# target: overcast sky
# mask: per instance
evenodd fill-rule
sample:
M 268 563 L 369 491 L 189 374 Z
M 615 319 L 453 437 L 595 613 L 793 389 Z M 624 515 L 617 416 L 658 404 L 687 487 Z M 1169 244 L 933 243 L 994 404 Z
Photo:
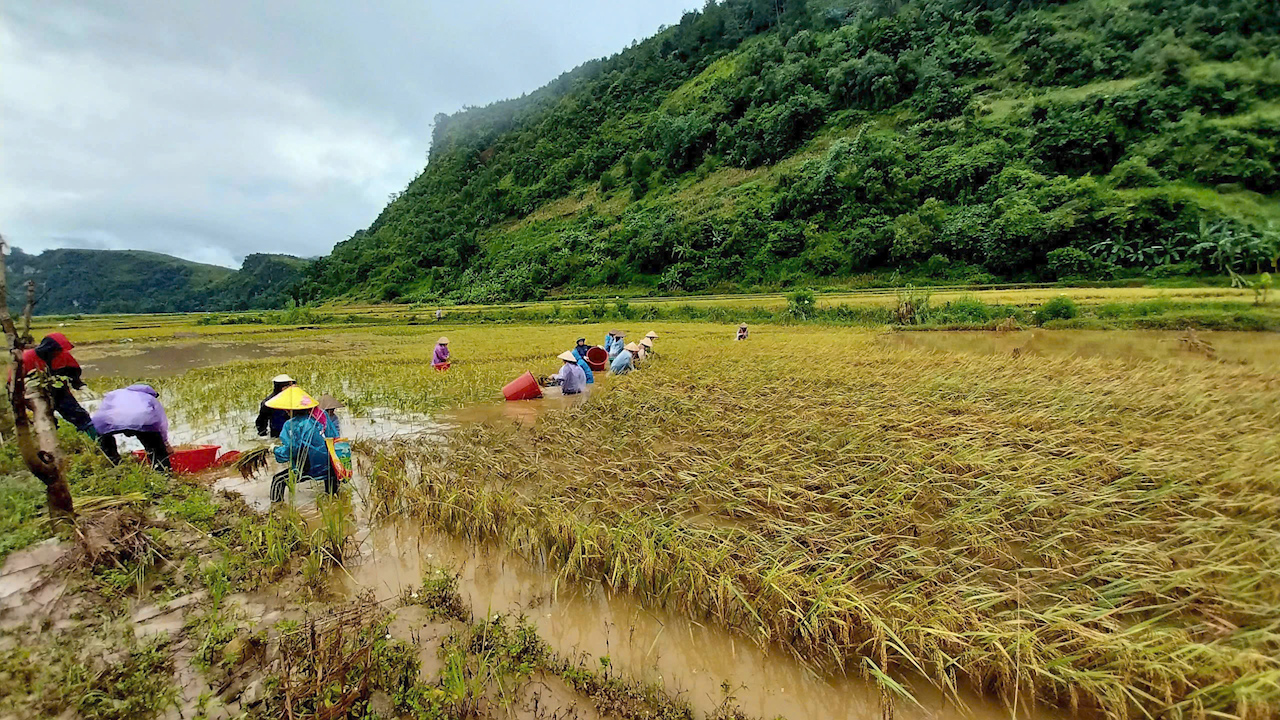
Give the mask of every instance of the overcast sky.
M 616 52 L 701 4 L 701 0 L 398 1 L 278 0 L 118 0 L 75 3 L 46 0 L 0 1 L 0 233 L 28 253 L 55 247 L 148 249 L 233 267 L 253 251 L 318 256 L 372 221 L 391 193 L 402 189 L 425 165 L 433 115 L 523 94 L 586 60 Z

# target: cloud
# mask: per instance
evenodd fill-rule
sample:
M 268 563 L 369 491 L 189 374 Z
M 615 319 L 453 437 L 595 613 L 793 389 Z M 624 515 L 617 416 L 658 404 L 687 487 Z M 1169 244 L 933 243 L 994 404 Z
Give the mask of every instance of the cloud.
M 664 0 L 648 5 L 571 0 L 545 5 L 485 0 L 465 4 L 280 2 L 179 3 L 130 1 L 89 5 L 15 0 L 0 5 L 0 231 L 27 252 L 70 246 L 147 249 L 234 267 L 251 252 L 281 252 L 314 257 L 373 220 L 392 192 L 402 189 L 424 166 L 433 115 L 528 92 L 580 62 L 618 50 L 662 24 L 677 22 L 685 0 Z

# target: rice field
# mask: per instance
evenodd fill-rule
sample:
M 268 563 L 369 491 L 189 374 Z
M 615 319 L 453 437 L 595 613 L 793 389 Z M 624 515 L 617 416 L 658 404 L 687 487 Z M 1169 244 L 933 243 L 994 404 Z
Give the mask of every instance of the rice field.
M 1018 286 L 984 289 L 956 286 L 929 289 L 933 304 L 970 300 L 1018 308 L 1031 308 L 1064 294 L 1083 307 L 1154 301 L 1192 305 L 1210 313 L 1229 306 L 1246 306 L 1255 300 L 1251 291 L 1241 288 L 1215 287 L 1170 288 L 1151 287 L 1103 288 L 1064 288 L 1056 286 Z M 276 337 L 309 321 L 274 324 L 204 324 L 211 314 L 193 313 L 173 313 L 169 314 L 84 316 L 71 320 L 59 317 L 35 317 L 34 331 L 39 334 L 73 327 L 79 342 L 92 344 L 181 339 L 214 338 L 239 341 Z M 788 301 L 785 293 L 761 293 L 630 298 L 630 309 L 639 316 L 647 311 L 668 312 L 684 308 L 704 310 L 717 308 L 726 312 L 777 311 L 786 308 Z M 385 323 L 434 325 L 435 305 L 362 305 L 334 304 L 308 310 L 314 318 L 336 320 L 355 325 Z M 562 312 L 566 315 L 586 310 L 598 300 L 550 300 L 522 303 L 445 307 L 445 327 L 450 319 L 461 320 L 484 314 L 540 313 Z M 860 290 L 823 292 L 815 300 L 819 308 L 845 307 L 851 309 L 896 308 L 899 291 L 890 287 Z M 236 319 L 262 313 L 212 313 L 220 319 Z M 604 300 L 612 307 L 616 298 Z
M 1280 703 L 1280 352 L 1247 362 L 1224 357 L 1171 362 L 1147 358 L 950 352 L 897 342 L 869 330 L 759 326 L 746 343 L 734 343 L 729 325 L 657 325 L 659 355 L 640 372 L 599 382 L 585 404 L 546 408 L 529 423 L 479 413 L 450 433 L 446 442 L 406 440 L 367 446 L 369 507 L 383 516 L 403 514 L 464 539 L 503 543 L 567 578 L 589 578 L 792 652 L 819 668 L 849 668 L 880 684 L 887 706 L 913 703 L 908 686 L 923 679 L 954 695 L 975 688 L 1018 708 L 1042 704 L 1111 717 L 1274 717 Z M 156 381 L 167 407 L 180 416 L 244 423 L 274 374 L 288 371 L 310 390 L 338 395 L 355 413 L 377 406 L 418 413 L 496 402 L 501 385 L 526 369 L 545 374 L 580 333 L 598 343 L 606 326 L 449 327 L 456 363 L 449 373 L 433 372 L 427 358 L 440 329 L 393 327 L 277 332 L 271 342 L 300 343 L 301 353 L 200 368 Z M 123 380 L 98 378 L 97 389 Z

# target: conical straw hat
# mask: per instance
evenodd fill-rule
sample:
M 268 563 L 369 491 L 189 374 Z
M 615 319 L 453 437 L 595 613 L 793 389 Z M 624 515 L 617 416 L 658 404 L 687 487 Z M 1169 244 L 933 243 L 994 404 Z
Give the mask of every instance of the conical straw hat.
M 658 334 L 653 331 L 648 332 L 645 337 L 650 340 L 658 338 Z
M 627 344 L 624 349 L 631 352 L 638 352 L 639 347 L 636 343 L 632 342 Z
M 318 399 L 318 406 L 324 410 L 331 410 L 344 408 L 343 404 L 331 395 L 325 394 Z
M 567 362 L 577 362 L 577 358 L 573 354 L 571 351 L 566 351 L 557 356 L 560 359 Z
M 653 345 L 652 339 L 646 338 L 640 342 L 640 345 L 650 349 Z
M 449 343 L 449 339 L 443 336 L 438 339 L 437 344 L 448 345 Z
M 304 410 L 316 407 L 319 403 L 299 387 L 295 385 L 287 388 L 265 402 L 269 408 L 284 410 Z

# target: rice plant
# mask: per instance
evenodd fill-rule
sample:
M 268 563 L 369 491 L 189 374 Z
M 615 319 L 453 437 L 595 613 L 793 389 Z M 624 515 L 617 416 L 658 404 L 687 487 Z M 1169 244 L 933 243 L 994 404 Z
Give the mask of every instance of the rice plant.
M 646 370 L 616 380 L 581 407 L 544 413 L 533 425 L 490 422 L 458 427 L 447 444 L 404 442 L 378 449 L 370 463 L 398 479 L 370 486 L 370 507 L 381 513 L 414 511 L 432 525 L 469 538 L 505 542 L 568 577 L 592 578 L 791 649 L 817 665 L 848 666 L 880 684 L 889 703 L 911 703 L 904 677 L 923 674 L 948 693 L 972 685 L 1015 704 L 1046 703 L 1118 717 L 1138 715 L 1264 717 L 1280 711 L 1280 465 L 1280 393 L 1272 370 L 1210 361 L 1192 365 L 1122 360 L 949 354 L 877 344 L 869 334 L 799 330 L 759 332 L 750 343 L 735 344 L 700 330 Z

